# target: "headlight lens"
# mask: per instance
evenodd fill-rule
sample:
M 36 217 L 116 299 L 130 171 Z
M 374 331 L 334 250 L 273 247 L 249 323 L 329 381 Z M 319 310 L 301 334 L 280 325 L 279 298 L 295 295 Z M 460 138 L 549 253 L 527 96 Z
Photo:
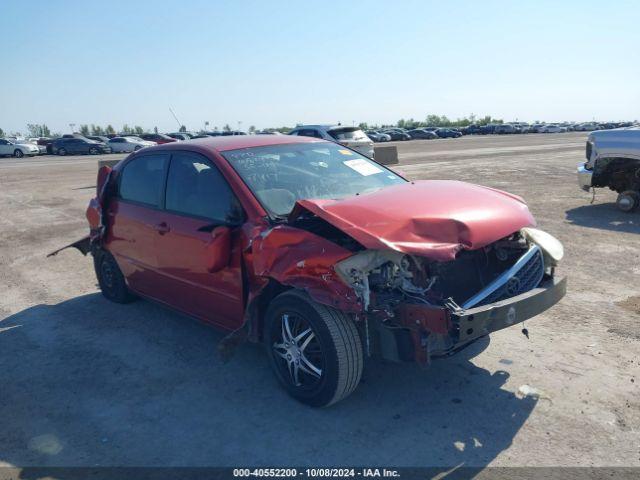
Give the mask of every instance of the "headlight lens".
M 556 263 L 562 259 L 564 255 L 564 249 L 562 243 L 552 235 L 544 231 L 534 228 L 527 227 L 522 229 L 521 231 L 524 237 L 537 245 Z

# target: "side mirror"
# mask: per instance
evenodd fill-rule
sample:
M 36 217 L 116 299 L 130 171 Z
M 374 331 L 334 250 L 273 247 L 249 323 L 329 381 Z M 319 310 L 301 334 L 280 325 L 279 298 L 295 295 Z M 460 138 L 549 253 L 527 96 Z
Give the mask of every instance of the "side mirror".
M 231 255 L 231 229 L 226 226 L 218 226 L 211 231 L 211 239 L 206 248 L 205 253 L 205 264 L 208 271 L 214 273 L 223 269 L 228 266 Z

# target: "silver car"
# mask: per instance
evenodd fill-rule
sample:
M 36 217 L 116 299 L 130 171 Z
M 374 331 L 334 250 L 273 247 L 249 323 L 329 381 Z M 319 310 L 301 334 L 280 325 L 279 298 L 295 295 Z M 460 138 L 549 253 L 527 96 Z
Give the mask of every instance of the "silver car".
M 318 138 L 335 142 L 350 148 L 370 158 L 374 158 L 374 145 L 372 140 L 358 127 L 350 127 L 338 125 L 305 125 L 298 126 L 289 133 L 289 135 L 305 136 Z
M 138 137 L 130 136 L 124 136 L 122 137 L 114 137 L 108 141 L 108 145 L 111 149 L 113 153 L 127 153 L 136 151 L 149 146 L 154 146 L 158 143 L 151 141 L 147 141 L 142 139 Z
M 17 158 L 21 158 L 25 156 L 34 156 L 40 154 L 39 146 L 28 143 L 16 143 L 19 141 L 12 141 L 8 139 L 0 139 L 0 156 L 4 156 L 9 155 L 13 156 Z

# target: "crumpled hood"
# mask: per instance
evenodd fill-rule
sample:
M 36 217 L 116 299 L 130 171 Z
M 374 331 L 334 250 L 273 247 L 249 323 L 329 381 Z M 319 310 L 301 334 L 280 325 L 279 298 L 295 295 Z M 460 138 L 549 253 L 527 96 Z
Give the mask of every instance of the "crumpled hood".
M 490 188 L 457 181 L 429 180 L 411 182 L 386 188 L 369 194 L 353 196 L 342 200 L 299 200 L 291 215 L 292 220 L 306 209 L 348 234 L 368 249 L 390 249 L 443 261 L 453 260 L 460 249 L 474 250 L 486 246 L 527 226 L 535 226 L 535 221 L 521 197 Z

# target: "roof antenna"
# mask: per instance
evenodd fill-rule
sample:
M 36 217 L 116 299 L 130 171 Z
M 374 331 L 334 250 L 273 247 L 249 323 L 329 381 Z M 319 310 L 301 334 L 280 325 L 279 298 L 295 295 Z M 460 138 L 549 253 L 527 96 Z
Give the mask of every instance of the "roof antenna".
M 176 121 L 178 123 L 179 129 L 183 126 L 182 125 L 173 111 L 171 107 L 169 107 L 169 110 Z

